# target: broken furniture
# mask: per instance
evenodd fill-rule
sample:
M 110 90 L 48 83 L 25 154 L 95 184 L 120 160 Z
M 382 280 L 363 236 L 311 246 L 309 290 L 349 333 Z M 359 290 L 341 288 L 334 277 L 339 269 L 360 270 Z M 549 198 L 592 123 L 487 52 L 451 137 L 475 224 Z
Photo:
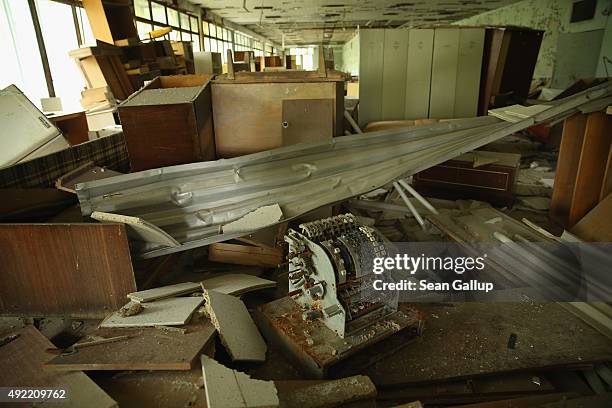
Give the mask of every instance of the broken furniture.
M 438 198 L 449 199 L 469 198 L 488 202 L 495 205 L 504 206 L 511 206 L 514 200 L 514 187 L 521 156 L 517 154 L 491 152 L 476 150 L 420 172 L 413 176 L 413 182 L 416 189 L 425 196 Z
M 52 115 L 47 114 L 48 119 L 57 126 L 71 145 L 75 145 L 89 141 L 88 130 L 88 124 L 86 115 L 84 111 L 79 111 L 77 112 L 60 112 Z
M 131 41 L 138 41 L 138 33 L 134 21 L 134 13 L 131 0 L 83 0 L 83 4 L 95 39 L 113 45 L 127 45 Z
M 573 226 L 612 191 L 612 117 L 601 110 L 590 113 L 577 113 L 564 121 L 563 132 L 559 154 L 550 211 L 550 216 L 568 229 Z
M 33 326 L 27 326 L 14 332 L 15 339 L 6 344 L 0 345 L 0 360 L 3 368 L 0 372 L 0 387 L 11 387 L 28 388 L 64 390 L 64 394 L 60 391 L 56 396 L 64 395 L 65 400 L 59 399 L 53 401 L 60 405 L 72 407 L 117 408 L 117 403 L 91 379 L 82 372 L 78 371 L 62 373 L 56 373 L 41 369 L 42 365 L 52 358 L 51 354 L 46 353 L 46 349 L 52 348 L 53 344 Z M 22 400 L 22 404 L 7 402 L 2 403 L 12 406 L 26 404 Z M 28 400 L 29 406 L 35 400 Z M 44 405 L 49 405 L 46 400 Z
M 161 167 L 215 159 L 215 143 L 213 133 L 210 76 L 202 75 L 160 76 L 119 105 L 119 114 L 126 140 L 132 172 Z
M 316 72 L 253 72 L 236 72 L 233 79 L 228 75 L 217 77 L 212 83 L 212 94 L 216 151 L 219 158 L 233 157 L 300 143 L 327 140 L 344 134 L 343 125 L 344 98 L 343 79 L 339 74 L 331 72 L 327 75 Z
M 215 329 L 208 320 L 187 324 L 183 329 L 174 330 L 156 327 L 117 328 L 99 328 L 91 332 L 89 336 L 105 339 L 127 335 L 126 339 L 79 348 L 79 343 L 74 344 L 79 351 L 75 353 L 68 352 L 55 357 L 44 365 L 45 370 L 66 371 L 81 370 L 85 371 L 96 370 L 190 370 L 202 352 L 215 338 Z
M 84 78 L 87 89 L 102 88 L 108 86 L 111 90 L 114 97 L 119 100 L 123 100 L 129 97 L 133 93 L 134 89 L 120 60 L 123 51 L 118 47 L 99 43 L 98 46 L 81 48 L 72 51 L 68 54 L 74 59 L 76 64 Z
M 383 340 L 395 333 L 406 331 L 413 335 L 420 334 L 422 323 L 417 310 L 404 312 L 398 311 L 398 293 L 379 292 L 374 294 L 369 288 L 373 277 L 372 264 L 374 258 L 387 256 L 386 239 L 373 228 L 359 224 L 353 214 L 344 214 L 299 225 L 302 232 L 289 230 L 285 238 L 289 245 L 288 261 L 289 265 L 289 296 L 264 305 L 259 309 L 258 318 L 266 336 L 276 342 L 298 362 L 303 371 L 315 377 L 324 377 L 332 367 L 358 350 Z
M 58 128 L 13 84 L 0 91 L 0 125 L 3 130 L 0 140 L 1 145 L 0 152 L 0 168 L 8 166 L 50 154 L 69 147 L 68 143 Z
M 100 318 L 123 305 L 128 293 L 135 291 L 136 287 L 125 227 L 119 224 L 72 223 L 68 224 L 0 224 L 0 262 L 2 269 L 0 276 L 0 308 L 3 314 L 41 316 L 62 315 L 85 318 Z

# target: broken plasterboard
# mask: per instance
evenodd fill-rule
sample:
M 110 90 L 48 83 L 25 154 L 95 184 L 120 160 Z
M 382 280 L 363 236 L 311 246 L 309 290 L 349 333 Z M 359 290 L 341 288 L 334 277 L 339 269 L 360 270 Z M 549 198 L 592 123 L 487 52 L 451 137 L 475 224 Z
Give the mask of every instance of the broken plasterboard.
M 364 375 L 356 375 L 354 376 L 327 381 L 297 389 L 291 392 L 288 392 L 282 402 L 282 405 L 288 407 L 313 408 L 331 407 L 340 406 L 352 402 L 375 398 L 377 394 L 377 390 L 369 377 Z
M 523 119 L 531 117 L 536 115 L 552 107 L 551 106 L 542 104 L 538 105 L 526 106 L 517 104 L 513 105 L 489 110 L 488 113 L 490 116 L 494 116 L 505 121 L 510 122 L 518 122 Z
M 101 323 L 100 327 L 129 327 L 166 326 L 183 325 L 187 323 L 193 313 L 204 300 L 198 296 L 196 297 L 184 297 L 165 299 L 144 304 L 141 312 L 135 315 L 122 317 L 117 311 Z
M 246 307 L 242 301 L 236 297 L 211 290 L 204 290 L 204 297 L 206 301 L 206 307 L 212 323 L 218 330 L 222 343 L 225 347 L 233 361 L 240 361 L 261 362 L 265 361 L 267 346 L 251 317 Z
M 94 211 L 91 215 L 92 218 L 102 222 L 119 223 L 123 223 L 127 225 L 129 234 L 136 239 L 149 243 L 151 243 L 168 247 L 177 247 L 181 244 L 160 228 L 140 218 L 116 214 Z
M 272 205 L 264 206 L 248 213 L 242 217 L 236 220 L 223 225 L 223 233 L 225 234 L 241 232 L 250 232 L 276 223 L 282 219 L 283 215 L 281 208 L 277 203 Z
M 275 407 L 279 406 L 279 401 L 276 388 L 274 382 L 254 379 L 247 375 L 241 372 L 227 368 L 208 356 L 202 355 L 201 357 L 202 369 L 208 408 L 252 408 Z
M 220 293 L 237 296 L 248 292 L 268 288 L 276 287 L 276 282 L 251 275 L 245 274 L 223 274 L 223 275 L 207 279 L 201 282 L 201 287 L 205 290 L 213 290 Z
M 173 285 L 166 286 L 130 293 L 126 296 L 133 301 L 141 303 L 147 302 L 151 302 L 156 300 L 168 298 L 195 292 L 200 289 L 200 283 L 186 282 Z

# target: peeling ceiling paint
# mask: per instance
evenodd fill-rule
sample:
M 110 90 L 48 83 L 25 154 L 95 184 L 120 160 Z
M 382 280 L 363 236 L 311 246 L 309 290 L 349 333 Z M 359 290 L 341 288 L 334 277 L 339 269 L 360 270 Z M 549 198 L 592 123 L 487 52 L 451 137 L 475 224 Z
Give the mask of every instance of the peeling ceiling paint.
M 219 0 L 191 0 L 192 3 L 198 4 L 223 18 L 246 27 L 255 32 L 280 44 L 284 33 L 286 45 L 321 44 L 342 44 L 351 38 L 357 26 L 371 28 L 409 26 L 417 26 L 427 24 L 446 24 L 514 3 L 520 0 L 415 0 L 409 1 L 395 0 Z

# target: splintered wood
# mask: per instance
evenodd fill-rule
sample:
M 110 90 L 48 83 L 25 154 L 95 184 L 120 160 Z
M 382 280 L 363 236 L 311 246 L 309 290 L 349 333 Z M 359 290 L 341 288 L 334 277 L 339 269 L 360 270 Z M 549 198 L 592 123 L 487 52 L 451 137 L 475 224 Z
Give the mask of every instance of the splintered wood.
M 55 357 L 45 365 L 48 369 L 62 370 L 189 370 L 199 355 L 214 338 L 216 331 L 212 324 L 207 320 L 188 325 L 185 332 L 166 330 L 160 330 L 156 328 L 132 328 L 110 329 L 101 328 L 95 331 L 90 335 L 107 338 L 122 335 L 129 338 L 111 343 L 92 345 L 87 347 L 79 348 L 77 353 L 72 354 L 68 353 Z
M 206 308 L 212 322 L 218 330 L 221 340 L 233 361 L 240 361 L 261 362 L 265 361 L 267 346 L 260 334 L 247 309 L 243 302 L 238 298 L 211 290 L 204 290 L 204 297 L 206 301 Z
M 44 351 L 54 346 L 34 326 L 27 326 L 15 333 L 19 336 L 12 341 L 0 347 L 0 387 L 29 387 L 65 389 L 68 395 L 62 406 L 71 407 L 82 407 L 103 408 L 118 407 L 117 403 L 101 389 L 86 375 L 80 371 L 63 373 L 51 372 L 43 369 L 43 365 L 53 356 Z

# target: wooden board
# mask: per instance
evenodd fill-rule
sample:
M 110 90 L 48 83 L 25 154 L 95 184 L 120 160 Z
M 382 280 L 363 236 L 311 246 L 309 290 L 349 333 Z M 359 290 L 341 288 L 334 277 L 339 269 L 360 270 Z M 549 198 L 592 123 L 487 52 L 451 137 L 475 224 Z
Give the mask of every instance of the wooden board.
M 48 362 L 44 367 L 55 370 L 191 370 L 193 362 L 197 359 L 201 352 L 214 338 L 216 331 L 208 319 L 186 326 L 187 332 L 183 333 L 155 328 L 124 328 L 120 329 L 100 328 L 91 333 L 92 336 L 97 336 L 106 338 L 127 335 L 130 339 L 80 348 L 76 353 L 57 356 Z
M 0 262 L 2 269 L 0 276 L 0 309 L 3 314 L 14 314 L 34 316 L 67 315 L 78 317 L 102 317 L 112 310 L 116 310 L 124 304 L 128 293 L 135 291 L 136 287 L 125 228 L 118 224 L 1 224 L 0 229 Z
M 420 119 L 429 117 L 429 99 L 431 80 L 431 71 L 433 52 L 434 29 L 414 29 L 410 30 L 406 72 L 406 94 L 404 118 L 409 119 Z
M 167 326 L 182 325 L 186 324 L 199 305 L 203 302 L 203 298 L 199 296 L 195 297 L 185 297 L 164 299 L 144 304 L 141 312 L 135 315 L 123 317 L 116 312 L 103 321 L 99 327 L 117 328 L 115 327 L 128 327 Z
M 308 142 L 325 140 L 333 138 L 334 133 L 333 125 L 334 111 L 334 99 L 290 99 L 282 101 L 282 145 L 286 146 L 304 142 Z
M 580 154 L 584 140 L 584 133 L 586 126 L 587 115 L 581 114 L 577 114 L 565 120 L 563 130 L 555 177 L 554 187 L 551 202 L 550 212 L 552 216 L 564 224 L 569 216 L 575 181 L 580 159 Z
M 81 112 L 65 113 L 48 117 L 48 119 L 52 122 L 61 130 L 64 137 L 68 140 L 71 145 L 75 145 L 89 141 L 88 130 L 88 125 L 86 115 L 84 111 Z
M 441 119 L 454 117 L 454 105 L 456 93 L 457 79 L 458 54 L 460 35 L 460 29 L 442 28 L 435 29 L 431 83 L 429 117 Z
M 406 67 L 408 52 L 408 44 L 409 30 L 384 30 L 384 49 L 383 66 L 382 89 L 382 98 L 381 115 L 379 120 L 398 120 L 404 118 L 404 113 L 406 94 Z
M 81 372 L 55 373 L 43 369 L 43 365 L 53 356 L 44 351 L 54 345 L 33 326 L 27 326 L 16 332 L 20 336 L 11 342 L 0 347 L 0 387 L 14 387 L 18 388 L 29 387 L 67 389 L 68 398 L 61 406 L 70 407 L 81 407 L 104 408 L 117 407 L 117 403 L 101 389 L 86 375 Z
M 576 224 L 572 227 L 571 232 L 586 241 L 595 242 L 612 242 L 612 194 L 610 194 L 590 211 Z
M 277 267 L 283 261 L 281 250 L 255 246 L 243 245 L 224 243 L 214 243 L 208 246 L 209 252 L 208 259 L 212 261 L 219 262 L 242 265 L 247 265 Z
M 608 155 L 610 150 L 612 139 L 612 118 L 602 112 L 596 112 L 589 114 L 587 119 L 586 126 L 578 170 L 576 176 L 575 183 L 568 220 L 568 225 L 572 226 L 577 222 L 590 210 L 598 203 L 607 164 Z

